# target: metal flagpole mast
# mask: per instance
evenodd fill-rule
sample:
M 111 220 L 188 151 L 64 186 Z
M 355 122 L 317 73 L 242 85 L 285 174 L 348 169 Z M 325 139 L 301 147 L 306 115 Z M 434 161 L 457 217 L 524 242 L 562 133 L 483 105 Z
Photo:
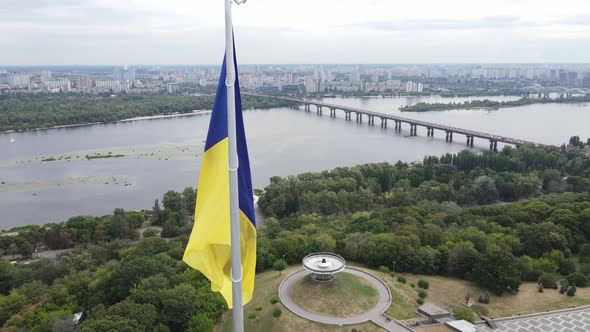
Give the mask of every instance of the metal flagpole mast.
M 231 237 L 231 267 L 232 291 L 232 311 L 234 332 L 240 332 L 244 331 L 242 296 L 242 282 L 243 272 L 241 258 L 240 228 L 239 219 L 238 176 L 238 163 L 236 133 L 236 105 L 235 86 L 236 76 L 234 60 L 233 28 L 232 25 L 232 0 L 225 0 L 225 11 L 226 69 L 227 107 L 229 155 L 229 163 L 230 215 Z

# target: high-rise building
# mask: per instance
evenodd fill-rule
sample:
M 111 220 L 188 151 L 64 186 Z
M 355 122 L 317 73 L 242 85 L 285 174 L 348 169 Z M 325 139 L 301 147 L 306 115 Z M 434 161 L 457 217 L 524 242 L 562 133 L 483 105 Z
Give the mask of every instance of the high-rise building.
M 294 78 L 294 74 L 293 72 L 289 72 L 288 74 L 287 72 L 286 83 L 289 85 L 291 85 L 295 83 Z
M 93 84 L 92 80 L 87 76 L 80 76 L 78 79 L 77 83 L 77 87 L 79 91 L 84 92 L 88 92 L 92 90 Z
M 128 69 L 127 74 L 127 79 L 129 82 L 133 84 L 135 82 L 136 78 L 136 69 L 133 67 L 132 67 Z
M 360 83 L 360 71 L 359 66 L 355 66 L 353 70 L 350 75 L 350 83 L 354 85 Z
M 304 85 L 307 93 L 316 93 L 320 91 L 319 80 L 319 79 L 311 77 L 307 77 L 305 80 Z
M 29 87 L 30 85 L 30 75 L 28 74 L 21 74 L 13 73 L 8 76 L 8 82 L 9 86 L 13 87 L 22 88 Z
M 120 67 L 113 67 L 113 80 L 116 81 L 122 81 L 123 79 L 123 75 L 122 71 Z
M 419 93 L 423 92 L 423 84 L 421 83 L 417 83 L 412 81 L 408 81 L 406 84 L 406 92 L 411 93 Z
M 47 70 L 43 70 L 42 72 L 41 70 L 40 79 L 42 84 L 46 84 L 51 78 L 51 72 Z
M 374 83 L 378 83 L 379 81 L 379 72 L 374 72 L 372 76 L 372 82 Z

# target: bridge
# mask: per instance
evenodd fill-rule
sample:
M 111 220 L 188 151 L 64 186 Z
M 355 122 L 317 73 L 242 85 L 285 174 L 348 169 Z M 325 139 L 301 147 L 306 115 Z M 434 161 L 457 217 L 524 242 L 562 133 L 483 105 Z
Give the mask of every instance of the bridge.
M 478 138 L 488 140 L 490 144 L 490 150 L 497 151 L 497 142 L 514 145 L 518 147 L 522 145 L 542 145 L 540 144 L 515 138 L 465 129 L 434 123 L 402 117 L 395 115 L 381 113 L 344 106 L 331 104 L 318 101 L 298 99 L 288 97 L 265 95 L 249 93 L 242 93 L 246 95 L 269 98 L 287 101 L 293 103 L 289 106 L 298 110 L 303 105 L 305 112 L 310 112 L 312 106 L 316 106 L 316 111 L 318 115 L 323 115 L 323 108 L 330 109 L 330 117 L 336 117 L 336 111 L 340 111 L 344 112 L 346 121 L 352 121 L 352 115 L 354 112 L 356 122 L 363 123 L 363 116 L 366 117 L 369 125 L 373 126 L 376 118 L 380 119 L 381 128 L 387 128 L 388 121 L 394 121 L 394 128 L 396 132 L 401 132 L 402 124 L 408 125 L 410 130 L 410 136 L 418 136 L 418 127 L 427 128 L 427 137 L 434 137 L 434 131 L 438 130 L 446 132 L 446 142 L 453 142 L 453 134 L 460 134 L 466 136 L 466 145 L 473 148 L 474 138 Z
M 576 88 L 558 87 L 560 86 L 552 87 L 545 87 L 538 84 L 527 86 L 521 88 L 520 90 L 523 94 L 524 97 L 530 97 L 536 95 L 540 99 L 548 99 L 551 93 L 556 93 L 560 95 L 560 98 L 571 98 L 575 94 L 579 95 L 583 95 L 590 94 L 590 89 L 584 88 Z

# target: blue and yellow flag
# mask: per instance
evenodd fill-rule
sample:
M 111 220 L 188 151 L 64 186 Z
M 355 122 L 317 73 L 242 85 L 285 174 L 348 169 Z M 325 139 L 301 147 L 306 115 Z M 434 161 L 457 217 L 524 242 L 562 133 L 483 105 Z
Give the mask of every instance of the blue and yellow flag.
M 183 259 L 189 266 L 202 272 L 211 282 L 213 291 L 220 292 L 232 309 L 231 251 L 230 230 L 230 199 L 229 188 L 227 108 L 226 63 L 224 59 L 205 146 L 198 186 L 194 225 Z M 248 154 L 242 115 L 235 50 L 234 59 L 236 75 L 235 85 L 236 123 L 236 133 L 239 164 L 238 173 L 241 251 L 243 271 L 243 304 L 247 303 L 251 300 L 254 289 L 254 281 L 256 261 L 256 233 L 253 197 Z

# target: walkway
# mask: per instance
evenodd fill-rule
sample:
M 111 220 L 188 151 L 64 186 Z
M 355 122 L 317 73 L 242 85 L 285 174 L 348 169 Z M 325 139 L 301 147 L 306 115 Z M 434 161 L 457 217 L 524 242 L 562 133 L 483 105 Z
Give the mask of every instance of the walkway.
M 477 332 L 571 332 L 586 332 L 590 331 L 590 306 L 583 306 L 585 307 L 574 308 L 554 311 L 527 315 L 495 319 L 496 329 L 492 329 L 482 322 L 477 322 Z
M 343 271 L 365 279 L 377 290 L 379 297 L 377 303 L 374 307 L 362 314 L 351 317 L 340 317 L 326 316 L 310 312 L 302 308 L 293 301 L 290 294 L 293 286 L 302 278 L 310 273 L 303 269 L 295 272 L 284 279 L 279 287 L 279 296 L 284 306 L 293 313 L 308 320 L 320 323 L 339 326 L 360 324 L 369 321 L 373 322 L 389 331 L 398 332 L 412 331 L 391 318 L 384 316 L 384 312 L 388 309 L 391 304 L 391 294 L 389 289 L 383 281 L 369 273 L 353 268 L 348 267 Z

